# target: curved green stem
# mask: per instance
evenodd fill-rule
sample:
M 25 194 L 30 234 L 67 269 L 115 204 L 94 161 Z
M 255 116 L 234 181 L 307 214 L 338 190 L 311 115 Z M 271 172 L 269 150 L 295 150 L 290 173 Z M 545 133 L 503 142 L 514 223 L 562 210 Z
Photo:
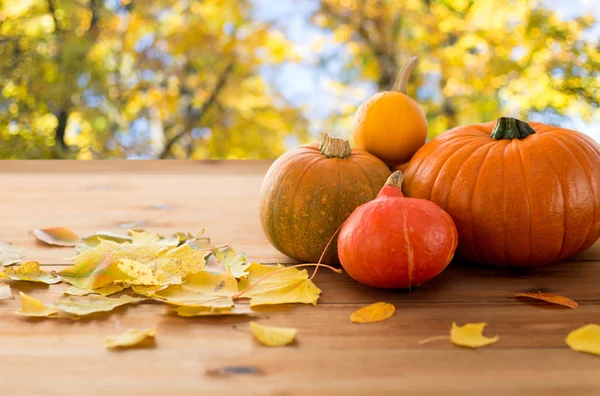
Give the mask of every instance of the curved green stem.
M 535 134 L 535 131 L 527 122 L 519 120 L 515 118 L 507 117 L 501 117 L 497 119 L 496 124 L 491 134 L 491 137 L 496 140 L 509 139 L 524 139 L 530 135 Z

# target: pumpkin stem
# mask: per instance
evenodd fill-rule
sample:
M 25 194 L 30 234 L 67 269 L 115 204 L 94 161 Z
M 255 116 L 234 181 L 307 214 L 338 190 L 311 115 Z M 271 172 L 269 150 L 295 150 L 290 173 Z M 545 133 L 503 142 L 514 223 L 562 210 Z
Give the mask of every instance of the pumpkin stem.
M 401 69 L 398 74 L 394 84 L 391 90 L 399 92 L 406 94 L 407 90 L 409 77 L 417 62 L 417 57 L 411 57 L 408 61 Z
M 391 175 L 390 175 L 385 184 L 385 186 L 393 186 L 398 188 L 401 189 L 404 181 L 404 174 L 400 171 L 396 171 Z
M 319 149 L 321 153 L 327 157 L 332 158 L 332 157 L 344 159 L 350 155 L 352 150 L 348 140 L 341 138 L 329 136 L 330 135 L 326 134 L 321 143 Z
M 491 134 L 491 137 L 496 140 L 509 139 L 524 139 L 530 135 L 535 134 L 535 131 L 527 122 L 519 120 L 515 118 L 507 117 L 501 117 L 497 119 L 496 124 Z

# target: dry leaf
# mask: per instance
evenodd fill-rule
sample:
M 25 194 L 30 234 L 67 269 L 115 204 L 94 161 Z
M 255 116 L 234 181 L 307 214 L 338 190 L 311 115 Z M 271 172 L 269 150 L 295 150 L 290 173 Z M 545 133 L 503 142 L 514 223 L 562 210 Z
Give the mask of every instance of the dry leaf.
M 258 341 L 267 346 L 284 346 L 293 342 L 297 333 L 297 329 L 291 328 L 264 326 L 254 322 L 250 322 L 250 327 L 253 334 Z
M 25 250 L 23 247 L 17 246 L 10 244 L 4 243 L 0 243 L 0 266 L 7 266 L 15 264 L 19 262 L 25 255 Z
M 34 298 L 29 296 L 22 292 L 20 292 L 21 302 L 21 309 L 15 313 L 20 315 L 34 317 L 49 317 L 54 315 L 58 312 L 54 307 L 45 305 L 41 302 Z
M 370 323 L 382 321 L 389 319 L 394 314 L 395 310 L 394 305 L 388 303 L 382 302 L 378 302 L 365 307 L 359 309 L 351 314 L 350 318 L 351 322 L 358 323 Z
M 247 305 L 235 305 L 237 306 L 226 308 L 195 307 L 184 306 L 180 306 L 174 311 L 180 316 L 185 317 L 208 316 L 215 316 L 238 315 L 253 315 L 255 312 Z
M 160 280 L 155 275 L 153 271 L 149 266 L 133 260 L 121 258 L 116 261 L 118 268 L 132 278 L 131 280 L 124 281 L 125 283 L 133 285 L 138 285 L 153 286 L 162 284 Z
M 186 243 L 175 248 L 161 251 L 156 259 L 156 268 L 175 276 L 184 276 L 190 274 L 199 272 L 203 270 L 205 266 L 205 258 L 207 252 L 200 250 L 194 249 L 188 244 Z
M 10 285 L 6 284 L 0 284 L 0 300 L 8 299 L 12 299 L 13 297 Z
M 170 286 L 168 285 L 158 285 L 152 286 L 136 285 L 132 285 L 131 288 L 134 293 L 148 297 L 152 297 L 157 292 L 165 289 Z
M 105 347 L 110 349 L 115 348 L 122 348 L 135 346 L 139 344 L 143 341 L 150 337 L 154 338 L 156 334 L 156 328 L 149 329 L 131 329 L 124 332 L 118 335 L 114 336 L 107 336 L 105 342 Z
M 80 243 L 80 237 L 72 231 L 66 228 L 58 227 L 54 227 L 54 228 L 36 229 L 31 232 L 37 239 L 50 245 L 66 247 L 72 247 L 76 246 L 79 241 Z
M 237 255 L 234 249 L 230 247 L 225 247 L 227 248 L 219 249 L 211 255 L 214 260 L 209 271 L 218 273 L 230 271 L 234 277 L 239 278 L 245 277 L 248 273 L 248 268 L 251 264 L 246 261 L 246 256 L 244 253 Z
M 456 345 L 465 347 L 476 348 L 492 344 L 498 341 L 499 337 L 498 335 L 492 338 L 483 336 L 483 330 L 487 323 L 468 323 L 463 326 L 457 326 L 454 321 L 450 333 L 450 338 L 452 343 Z
M 112 233 L 108 232 L 99 231 L 99 232 L 87 236 L 81 239 L 81 243 L 76 246 L 79 252 L 87 249 L 92 248 L 100 244 L 102 240 L 107 240 L 119 243 L 131 242 L 134 239 L 130 236 L 126 236 Z
M 55 284 L 61 282 L 62 278 L 53 272 L 48 272 L 40 269 L 40 263 L 36 261 L 30 261 L 21 264 L 17 267 L 9 267 L 5 268 L 4 273 L 9 279 L 20 281 L 28 281 L 49 284 Z
M 578 308 L 578 303 L 566 297 L 558 295 L 552 293 L 530 292 L 525 292 L 523 293 L 519 293 L 514 296 L 518 297 L 522 297 L 535 299 L 572 308 Z
M 110 254 L 97 252 L 95 249 L 89 249 L 81 253 L 73 259 L 75 264 L 59 272 L 65 281 L 80 289 L 97 289 L 112 283 L 118 280 L 123 281 L 133 280 L 133 278 L 123 272 Z M 103 240 L 99 246 L 108 242 Z
M 180 306 L 201 307 L 228 308 L 233 306 L 233 302 L 232 297 L 238 293 L 238 284 L 236 280 L 230 273 L 212 274 L 203 271 L 198 273 L 187 275 L 181 285 L 173 285 L 164 290 L 158 291 L 154 293 L 153 297 L 167 303 Z
M 92 294 L 99 294 L 104 296 L 108 296 L 119 292 L 128 287 L 120 284 L 108 284 L 108 285 L 95 289 L 80 289 L 74 286 L 70 287 L 63 292 L 67 295 L 78 296 L 84 296 Z
M 84 299 L 69 297 L 57 300 L 54 302 L 53 306 L 68 313 L 75 315 L 82 316 L 99 312 L 108 312 L 119 306 L 127 304 L 140 302 L 146 300 L 143 298 L 137 298 L 125 295 L 124 295 L 119 298 L 113 298 L 97 295 L 91 295 Z
M 248 268 L 248 273 L 247 278 L 241 280 L 239 284 L 239 290 L 248 290 L 242 294 L 242 297 L 250 299 L 251 306 L 262 305 L 292 303 L 302 303 L 316 305 L 318 299 L 321 291 L 308 277 L 308 271 L 295 268 L 280 269 L 287 268 L 281 265 L 275 266 L 267 266 L 256 263 L 252 263 Z M 249 289 L 248 288 L 260 280 L 258 284 Z M 268 275 L 277 271 L 278 272 L 266 278 L 264 278 Z
M 600 326 L 596 324 L 588 324 L 570 332 L 567 336 L 565 341 L 571 349 L 579 352 L 583 352 L 591 354 L 600 355 Z

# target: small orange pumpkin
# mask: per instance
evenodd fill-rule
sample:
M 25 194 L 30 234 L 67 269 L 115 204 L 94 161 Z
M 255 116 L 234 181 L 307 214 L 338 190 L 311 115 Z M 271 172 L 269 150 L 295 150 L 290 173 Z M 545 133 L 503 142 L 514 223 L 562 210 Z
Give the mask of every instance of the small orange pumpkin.
M 341 228 L 338 240 L 338 251 L 341 264 L 348 274 L 357 281 L 374 287 L 385 288 L 409 288 L 420 285 L 441 273 L 452 260 L 458 241 L 457 230 L 450 216 L 432 202 L 421 199 L 405 198 L 401 190 L 404 177 L 401 171 L 396 171 L 389 178 L 376 199 L 360 206 L 352 213 Z
M 362 148 L 379 158 L 389 165 L 400 165 L 409 161 L 413 155 L 425 142 L 427 135 L 427 121 L 423 110 L 416 101 L 406 95 L 409 76 L 417 62 L 417 58 L 413 57 L 401 70 L 391 91 L 381 92 L 375 95 L 360 106 L 356 114 L 353 135 L 357 147 Z
M 451 215 L 459 232 L 459 254 L 472 262 L 493 266 L 531 267 L 553 263 L 582 251 L 591 246 L 600 237 L 600 147 L 590 138 L 578 132 L 533 122 L 529 123 L 511 118 L 503 118 L 491 123 L 458 127 L 443 134 L 425 145 L 415 154 L 406 171 L 404 190 L 406 196 L 431 200 Z
M 271 244 L 279 251 L 297 260 L 305 262 L 317 262 L 329 241 L 341 225 L 356 207 L 375 198 L 391 172 L 387 166 L 377 158 L 362 150 L 352 149 L 346 139 L 326 136 L 321 144 L 311 144 L 297 147 L 287 152 L 274 162 L 266 174 L 261 189 L 261 197 L 259 211 L 262 227 Z M 338 262 L 337 243 L 332 243 L 321 262 L 333 264 Z

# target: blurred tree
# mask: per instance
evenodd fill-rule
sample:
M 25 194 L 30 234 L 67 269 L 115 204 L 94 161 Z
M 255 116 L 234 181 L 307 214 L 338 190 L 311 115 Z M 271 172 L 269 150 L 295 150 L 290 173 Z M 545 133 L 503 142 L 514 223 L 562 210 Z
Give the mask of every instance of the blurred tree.
M 425 109 L 430 126 L 430 136 L 435 136 L 459 124 L 489 121 L 502 114 L 523 117 L 557 114 L 559 118 L 573 113 L 585 120 L 600 115 L 600 44 L 584 39 L 584 33 L 597 22 L 589 15 L 566 21 L 534 0 L 321 0 L 319 9 L 313 16 L 314 23 L 333 32 L 333 36 L 353 55 L 344 72 L 357 79 L 376 80 L 380 90 L 390 89 L 400 64 L 411 56 L 417 55 L 421 63 L 414 77 L 408 94 L 418 98 Z
M 306 122 L 299 111 L 269 89 L 259 72 L 262 64 L 275 64 L 295 59 L 293 49 L 282 33 L 265 24 L 253 20 L 247 2 L 235 0 L 38 0 L 0 0 L 0 158 L 100 158 L 113 157 L 208 158 L 258 158 L 273 157 L 284 151 L 284 138 L 290 134 L 306 140 Z

